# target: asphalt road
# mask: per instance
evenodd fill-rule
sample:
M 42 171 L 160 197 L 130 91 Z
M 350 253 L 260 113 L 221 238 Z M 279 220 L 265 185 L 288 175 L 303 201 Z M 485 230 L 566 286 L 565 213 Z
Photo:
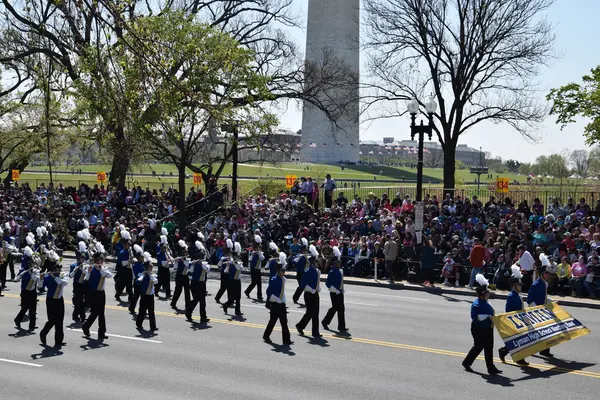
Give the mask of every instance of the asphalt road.
M 211 296 L 207 299 L 208 325 L 192 324 L 171 309 L 166 301 L 156 301 L 158 331 L 156 336 L 138 332 L 125 304 L 119 306 L 113 298 L 114 284 L 107 285 L 107 324 L 109 339 L 103 344 L 83 337 L 78 325 L 71 325 L 70 285 L 66 291 L 66 324 L 74 330 L 65 330 L 67 346 L 58 352 L 40 346 L 38 334 L 30 335 L 17 331 L 12 321 L 18 311 L 18 283 L 7 283 L 10 289 L 0 301 L 0 369 L 2 396 L 7 399 L 168 399 L 398 399 L 537 399 L 550 398 L 595 399 L 600 382 L 599 350 L 600 314 L 597 310 L 565 307 L 592 330 L 591 334 L 563 344 L 553 349 L 557 359 L 530 358 L 531 368 L 521 369 L 513 364 L 497 365 L 505 372 L 499 377 L 488 377 L 483 360 L 474 362 L 475 373 L 466 373 L 459 364 L 472 343 L 469 331 L 469 309 L 472 298 L 347 285 L 346 304 L 347 321 L 352 337 L 335 336 L 335 332 L 324 332 L 324 340 L 317 341 L 297 335 L 293 325 L 302 317 L 303 308 L 289 303 L 289 317 L 294 345 L 283 348 L 279 329 L 272 333 L 273 345 L 265 344 L 261 338 L 269 314 L 262 304 L 242 298 L 243 317 L 237 320 L 223 313 Z M 45 303 L 41 299 L 38 308 L 39 326 L 46 322 Z M 321 319 L 330 303 L 322 284 Z M 210 275 L 209 292 L 214 296 L 218 287 L 217 275 Z M 290 302 L 297 282 L 288 280 L 286 293 Z M 491 300 L 495 310 L 502 311 L 505 301 Z M 502 345 L 496 335 L 496 349 Z M 243 276 L 245 289 L 249 277 Z M 52 331 L 47 340 L 53 343 Z M 197 310 L 194 320 L 200 320 Z M 183 308 L 183 297 L 178 303 Z

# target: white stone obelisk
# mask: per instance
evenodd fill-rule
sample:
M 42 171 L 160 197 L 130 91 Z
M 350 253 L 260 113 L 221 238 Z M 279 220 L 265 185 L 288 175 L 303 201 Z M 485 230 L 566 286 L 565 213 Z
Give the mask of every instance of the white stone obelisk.
M 359 22 L 360 0 L 309 0 L 306 51 L 306 61 L 314 62 L 317 67 L 322 64 L 326 54 L 332 55 L 343 63 L 345 67 L 354 72 L 358 77 L 360 68 L 359 49 L 359 39 L 360 27 Z M 355 98 L 350 107 L 346 107 L 346 112 L 336 127 L 329 119 L 325 113 L 306 101 L 303 107 L 301 160 L 306 162 L 332 164 L 341 161 L 357 162 L 359 158 L 359 105 L 358 98 L 359 86 L 357 81 L 355 85 L 346 86 L 340 91 L 331 90 L 321 95 L 330 97 L 343 96 L 342 102 L 349 98 Z

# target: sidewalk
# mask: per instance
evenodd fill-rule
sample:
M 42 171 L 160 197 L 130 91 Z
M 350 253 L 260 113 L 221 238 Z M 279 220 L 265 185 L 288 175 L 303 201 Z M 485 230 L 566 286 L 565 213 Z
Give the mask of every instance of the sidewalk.
M 475 297 L 475 291 L 464 287 L 446 287 L 439 284 L 435 287 L 431 287 L 420 284 L 405 282 L 390 284 L 390 282 L 371 279 L 351 277 L 344 277 L 344 283 L 347 284 L 361 286 L 377 287 L 384 288 L 391 290 L 398 290 L 421 291 L 439 295 L 470 295 Z M 577 298 L 552 295 L 550 297 L 561 305 L 576 307 L 582 307 L 594 309 L 600 309 L 600 301 L 591 299 L 581 299 Z M 491 290 L 491 297 L 497 299 L 506 299 L 509 292 L 502 290 Z M 62 256 L 66 259 L 75 259 L 74 252 L 65 252 Z M 295 280 L 297 274 L 293 271 L 288 271 L 285 275 L 287 278 Z M 107 256 L 106 261 L 111 263 L 115 263 L 115 259 Z M 211 266 L 211 271 L 216 272 L 220 272 L 219 268 L 215 266 Z M 242 274 L 249 275 L 249 271 L 243 269 Z M 261 276 L 269 276 L 268 272 L 263 271 Z M 326 276 L 321 276 L 322 283 L 326 280 Z

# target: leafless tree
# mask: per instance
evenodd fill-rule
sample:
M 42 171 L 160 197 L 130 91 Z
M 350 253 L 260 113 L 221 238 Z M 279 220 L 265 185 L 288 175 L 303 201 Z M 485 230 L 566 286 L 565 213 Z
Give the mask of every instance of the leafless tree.
M 537 83 L 535 79 L 540 67 L 552 61 L 554 37 L 551 24 L 540 14 L 549 8 L 555 0 L 365 0 L 366 23 L 364 45 L 368 52 L 369 80 L 365 91 L 363 112 L 369 118 L 400 116 L 406 112 L 400 109 L 399 101 L 406 101 L 413 97 L 425 103 L 423 97 L 432 93 L 440 107 L 435 116 L 437 137 L 444 150 L 444 183 L 446 188 L 453 188 L 455 183 L 455 155 L 459 136 L 481 122 L 507 123 L 528 139 L 535 140 L 534 127 L 546 116 L 546 109 L 537 99 Z M 373 115 L 374 105 L 384 106 L 382 113 Z
M 435 148 L 436 149 L 428 149 L 428 151 L 424 153 L 424 166 L 428 168 L 439 168 L 443 166 L 444 154 L 443 150 Z
M 580 150 L 573 150 L 569 155 L 568 163 L 572 165 L 576 173 L 580 176 L 584 178 L 588 177 L 590 173 L 590 159 L 591 153 L 586 150 Z

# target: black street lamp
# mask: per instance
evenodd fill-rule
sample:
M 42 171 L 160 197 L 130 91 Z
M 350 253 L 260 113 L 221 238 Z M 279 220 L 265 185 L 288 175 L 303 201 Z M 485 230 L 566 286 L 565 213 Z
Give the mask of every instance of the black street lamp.
M 433 98 L 425 103 L 425 108 L 428 115 L 428 124 L 424 125 L 422 120 L 420 121 L 420 125 L 416 125 L 416 117 L 419 112 L 419 104 L 416 99 L 413 98 L 407 105 L 407 109 L 411 116 L 411 140 L 413 140 L 418 133 L 418 152 L 416 202 L 422 201 L 423 169 L 423 156 L 424 134 L 428 134 L 430 140 L 432 139 L 433 127 L 434 127 L 433 120 L 433 114 L 436 112 L 437 104 Z

